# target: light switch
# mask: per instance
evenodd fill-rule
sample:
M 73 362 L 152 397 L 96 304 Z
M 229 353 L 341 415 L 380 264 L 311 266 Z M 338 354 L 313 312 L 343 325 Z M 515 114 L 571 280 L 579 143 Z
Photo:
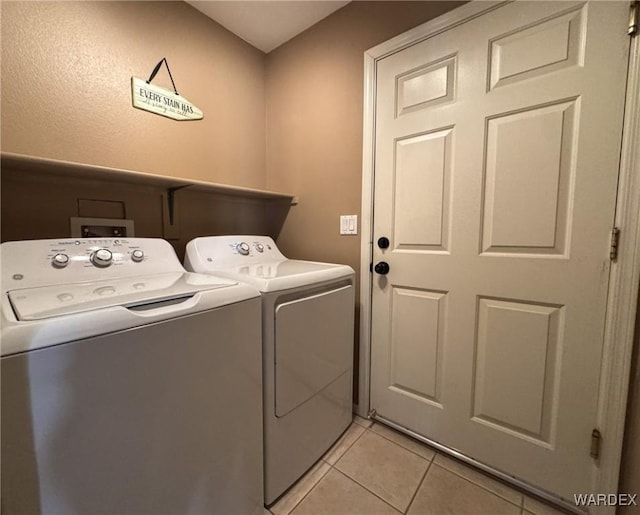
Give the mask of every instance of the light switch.
M 340 235 L 357 235 L 358 231 L 357 230 L 357 215 L 340 215 Z

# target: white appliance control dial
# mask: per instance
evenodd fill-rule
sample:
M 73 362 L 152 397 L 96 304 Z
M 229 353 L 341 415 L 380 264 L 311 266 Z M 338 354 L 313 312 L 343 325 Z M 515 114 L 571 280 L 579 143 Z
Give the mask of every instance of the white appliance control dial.
M 260 253 L 262 253 L 264 251 L 264 247 L 263 244 L 259 243 L 256 243 L 255 246 L 256 250 Z
M 111 251 L 107 249 L 103 248 L 97 250 L 92 254 L 90 259 L 93 264 L 98 267 L 103 267 L 101 268 L 107 267 L 111 265 L 113 259 L 113 255 Z
M 144 251 L 140 249 L 135 249 L 131 254 L 131 260 L 137 263 L 142 262 L 144 258 Z
M 55 255 L 54 256 L 52 260 L 52 265 L 57 268 L 62 268 L 66 267 L 69 263 L 70 260 L 68 255 L 63 253 L 59 253 Z
M 250 251 L 250 246 L 246 242 L 242 242 L 238 244 L 236 248 L 237 248 L 238 253 L 244 256 L 248 255 Z

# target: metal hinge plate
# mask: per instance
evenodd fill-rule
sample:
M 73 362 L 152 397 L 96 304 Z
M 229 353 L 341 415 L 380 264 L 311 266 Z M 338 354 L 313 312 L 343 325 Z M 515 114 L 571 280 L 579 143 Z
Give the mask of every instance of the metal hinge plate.
M 629 36 L 636 36 L 638 32 L 638 23 L 640 12 L 640 3 L 638 0 L 634 0 L 631 2 L 630 9 L 629 19 L 628 32 L 627 30 Z
M 618 256 L 619 237 L 620 233 L 620 229 L 614 227 L 611 232 L 610 251 L 610 261 L 616 261 Z
M 600 455 L 600 448 L 601 444 L 602 436 L 599 430 L 594 428 L 592 432 L 591 439 L 590 456 L 594 459 L 598 459 Z

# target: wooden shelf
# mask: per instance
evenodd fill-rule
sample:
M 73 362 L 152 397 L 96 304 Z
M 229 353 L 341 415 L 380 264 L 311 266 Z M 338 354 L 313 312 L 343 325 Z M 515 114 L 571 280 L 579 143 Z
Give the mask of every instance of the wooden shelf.
M 45 173 L 52 173 L 72 177 L 78 177 L 157 186 L 165 189 L 169 192 L 174 192 L 183 188 L 188 188 L 206 192 L 256 199 L 289 201 L 293 206 L 298 203 L 297 197 L 290 194 L 265 190 L 221 184 L 183 178 L 178 178 L 136 171 L 85 164 L 73 162 L 36 157 L 13 153 L 1 152 L 0 157 L 0 167 L 9 169 Z

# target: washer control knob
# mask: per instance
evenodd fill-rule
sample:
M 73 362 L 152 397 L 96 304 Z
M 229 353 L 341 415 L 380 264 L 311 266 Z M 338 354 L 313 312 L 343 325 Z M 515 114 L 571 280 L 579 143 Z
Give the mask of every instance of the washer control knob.
M 92 254 L 90 259 L 93 264 L 98 267 L 102 267 L 102 268 L 110 266 L 113 260 L 113 256 L 112 252 L 107 249 L 102 248 L 97 250 Z
M 264 250 L 264 246 L 260 243 L 256 243 L 255 246 L 256 250 L 260 253 L 262 253 Z
M 246 242 L 242 242 L 238 244 L 236 248 L 239 253 L 240 254 L 245 256 L 249 254 L 250 250 L 250 246 Z
M 144 257 L 144 251 L 140 249 L 135 249 L 131 254 L 131 260 L 134 262 L 138 263 L 143 261 Z
M 52 265 L 57 268 L 64 268 L 68 265 L 70 260 L 68 255 L 67 255 L 63 253 L 58 253 L 53 257 L 52 261 Z

